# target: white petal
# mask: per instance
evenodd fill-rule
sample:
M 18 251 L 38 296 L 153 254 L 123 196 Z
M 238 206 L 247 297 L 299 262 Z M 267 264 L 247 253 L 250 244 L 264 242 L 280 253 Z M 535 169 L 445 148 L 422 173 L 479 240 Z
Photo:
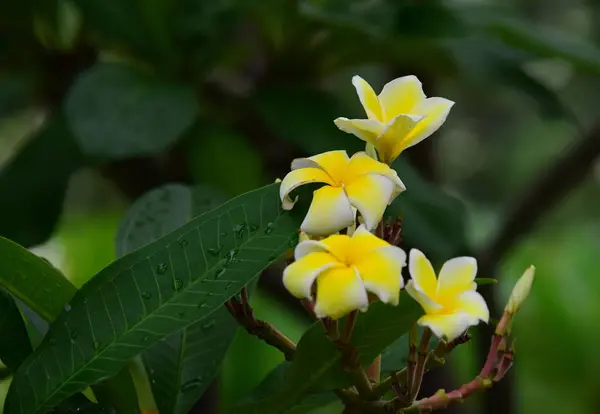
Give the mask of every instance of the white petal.
M 313 199 L 306 216 L 301 226 L 301 230 L 310 235 L 319 236 L 324 236 L 329 235 L 351 225 L 354 221 L 351 205 L 343 189 L 336 187 L 325 186 L 313 192 Z
M 320 183 L 333 184 L 332 180 L 325 172 L 320 169 L 314 168 L 305 168 L 291 171 L 285 176 L 280 185 L 280 197 L 282 201 L 283 209 L 290 210 L 294 205 L 296 201 L 291 199 L 289 195 L 293 190 L 302 185 L 310 183 Z

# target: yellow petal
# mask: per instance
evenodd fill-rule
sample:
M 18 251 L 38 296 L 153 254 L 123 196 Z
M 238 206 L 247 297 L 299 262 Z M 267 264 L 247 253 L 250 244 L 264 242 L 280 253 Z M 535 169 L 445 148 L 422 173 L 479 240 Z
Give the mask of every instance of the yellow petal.
M 333 184 L 331 179 L 323 170 L 316 168 L 304 168 L 301 169 L 290 171 L 284 178 L 280 186 L 280 197 L 282 201 L 283 208 L 286 210 L 290 210 L 295 204 L 295 200 L 293 200 L 289 197 L 289 193 L 299 186 L 309 183 L 320 183 Z
M 424 116 L 424 119 L 417 124 L 410 132 L 405 141 L 401 142 L 395 151 L 399 153 L 405 149 L 417 144 L 432 134 L 439 129 L 446 119 L 450 110 L 455 102 L 443 98 L 433 97 L 427 99 L 418 105 L 414 107 L 410 113 L 416 115 Z
M 402 269 L 406 264 L 406 253 L 398 247 L 390 245 L 378 248 L 365 255 L 363 259 L 355 265 L 363 281 L 365 288 L 379 297 L 382 302 L 394 305 L 398 305 L 400 291 L 403 286 Z
M 463 313 L 456 313 L 455 314 L 423 315 L 418 321 L 418 325 L 429 327 L 437 337 L 441 338 L 444 337 L 449 341 L 451 341 L 463 333 L 469 326 L 473 325 L 473 319 Z
M 401 114 L 390 120 L 375 144 L 377 150 L 381 161 L 386 163 L 391 164 L 401 151 L 405 147 L 403 143 L 407 140 L 410 135 L 412 130 L 416 128 L 420 122 L 423 122 L 423 117 L 417 115 Z
M 327 251 L 333 255 L 339 260 L 343 262 L 347 262 L 350 253 L 351 245 L 351 238 L 346 235 L 332 235 L 320 241 L 320 242 L 327 250 Z
M 343 189 L 338 187 L 325 186 L 313 192 L 313 199 L 306 216 L 300 228 L 303 231 L 310 235 L 317 236 L 323 236 L 331 234 L 351 225 L 354 220 L 350 203 Z
M 350 184 L 352 180 L 364 174 L 375 173 L 382 175 L 392 180 L 397 188 L 394 191 L 395 196 L 406 189 L 406 188 L 398 176 L 397 172 L 384 163 L 375 160 L 364 152 L 361 151 L 354 154 L 350 160 L 350 161 L 346 177 L 346 184 Z
M 351 119 L 341 117 L 334 120 L 334 124 L 342 131 L 351 134 L 368 143 L 375 143 L 380 135 L 384 132 L 386 125 L 375 120 Z
M 456 303 L 457 311 L 465 313 L 474 319 L 483 321 L 487 323 L 489 320 L 489 310 L 486 303 L 484 299 L 478 292 L 474 291 L 468 291 L 461 294 L 458 299 Z
M 366 228 L 369 230 L 375 229 L 380 221 L 387 206 L 390 203 L 395 187 L 394 183 L 388 178 L 378 174 L 365 174 L 354 180 L 344 188 L 352 206 L 356 207 L 365 221 Z
M 463 292 L 476 289 L 476 283 L 474 282 L 477 272 L 477 262 L 475 258 L 471 257 L 456 257 L 445 262 L 440 271 L 438 279 L 437 292 L 437 296 L 438 302 L 443 303 L 450 302 Z
M 303 257 L 286 267 L 283 273 L 283 283 L 287 290 L 293 295 L 298 298 L 311 298 L 311 289 L 314 281 L 320 273 L 330 268 L 343 265 L 336 260 L 332 255 L 322 252 L 316 252 Z
M 411 75 L 398 78 L 387 83 L 383 88 L 381 92 L 378 96 L 384 118 L 382 119 L 386 122 L 400 114 L 415 113 L 410 110 L 423 101 L 426 97 L 422 89 L 422 85 L 416 76 Z
M 296 247 L 294 251 L 294 256 L 295 260 L 299 260 L 304 257 L 312 253 L 319 252 L 328 252 L 327 246 L 326 246 L 320 241 L 308 239 L 309 240 L 304 240 L 299 243 Z M 301 234 L 305 234 L 306 237 L 308 237 L 305 232 L 301 232 Z
M 351 242 L 349 257 L 349 262 L 356 263 L 360 261 L 369 253 L 373 250 L 381 247 L 390 246 L 387 242 L 374 235 L 368 230 L 364 224 L 358 227 L 358 228 L 354 233 Z
M 365 310 L 368 306 L 368 298 L 362 282 L 355 270 L 351 268 L 344 267 L 342 268 L 333 268 L 321 273 L 317 279 L 317 296 L 315 306 L 315 313 L 319 318 L 330 317 L 334 319 L 338 319 L 350 312 L 357 309 Z
M 426 314 L 437 314 L 442 310 L 442 306 L 437 303 L 430 297 L 424 292 L 421 289 L 413 280 L 409 280 L 407 284 L 405 289 L 408 294 L 416 301 L 421 305 Z
M 315 163 L 319 166 L 338 184 L 340 184 L 347 169 L 349 164 L 349 158 L 345 150 L 333 150 L 335 151 L 330 151 L 307 158 L 307 160 Z
M 381 109 L 379 101 L 377 96 L 371 86 L 363 79 L 357 75 L 352 78 L 352 82 L 355 87 L 361 103 L 369 119 L 373 119 L 378 120 L 382 119 L 381 113 Z
M 417 249 L 411 249 L 409 260 L 409 271 L 412 279 L 420 290 L 435 301 L 437 289 L 437 282 L 434 270 L 430 262 L 422 252 Z

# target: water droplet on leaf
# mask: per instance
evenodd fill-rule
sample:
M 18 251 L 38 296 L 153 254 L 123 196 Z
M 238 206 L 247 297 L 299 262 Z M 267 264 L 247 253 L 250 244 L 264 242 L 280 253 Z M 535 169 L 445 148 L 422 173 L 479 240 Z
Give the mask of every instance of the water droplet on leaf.
M 207 330 L 211 329 L 216 325 L 216 321 L 213 319 L 203 324 L 202 327 L 203 330 Z
M 151 293 L 147 292 L 145 292 L 145 291 L 141 293 L 142 298 L 146 299 L 150 299 L 152 297 Z
M 222 231 L 220 234 L 221 237 L 226 237 L 228 233 L 226 231 Z
M 186 248 L 188 245 L 189 244 L 187 240 L 184 239 L 180 241 L 179 244 L 182 248 Z
M 64 306 L 64 310 L 68 312 L 71 310 L 71 306 L 70 304 L 67 304 Z
M 56 344 L 56 339 L 54 337 L 50 337 L 49 340 L 49 344 L 53 346 L 54 345 Z
M 219 255 L 221 248 L 219 247 L 217 248 L 211 248 L 207 249 L 208 253 L 213 256 L 215 257 Z
M 157 267 L 157 273 L 160 274 L 165 274 L 168 268 L 167 264 L 165 263 L 160 263 Z
M 79 331 L 76 329 L 74 329 L 70 331 L 70 337 L 72 340 L 76 340 L 77 339 L 79 335 Z
M 174 290 L 178 291 L 179 290 L 183 287 L 183 281 L 180 279 L 175 279 L 173 283 L 173 286 Z
M 272 233 L 274 229 L 274 224 L 271 222 L 269 222 L 266 227 L 264 231 L 267 235 Z
M 237 262 L 237 255 L 238 253 L 236 249 L 232 249 L 227 255 L 226 258 L 226 265 L 229 265 L 233 263 Z
M 220 269 L 215 275 L 215 279 L 217 279 L 221 277 L 226 271 L 226 269 L 224 268 Z
M 250 231 L 252 232 L 256 232 L 258 228 L 258 226 L 254 224 L 251 224 L 250 227 Z
M 100 349 L 102 345 L 100 341 L 95 341 L 93 344 L 94 349 L 98 350 L 99 349 Z
M 191 380 L 182 384 L 181 389 L 182 392 L 185 392 L 190 391 L 199 387 L 202 385 L 202 377 L 198 377 Z

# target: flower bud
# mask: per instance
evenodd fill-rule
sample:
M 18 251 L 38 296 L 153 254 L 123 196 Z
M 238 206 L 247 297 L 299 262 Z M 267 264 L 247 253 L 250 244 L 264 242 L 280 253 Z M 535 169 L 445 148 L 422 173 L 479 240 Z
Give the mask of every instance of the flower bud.
M 517 282 L 514 287 L 511 294 L 507 305 L 505 309 L 508 312 L 512 314 L 516 313 L 521 306 L 523 302 L 527 297 L 529 295 L 534 278 L 535 271 L 535 267 L 533 265 L 528 268 Z

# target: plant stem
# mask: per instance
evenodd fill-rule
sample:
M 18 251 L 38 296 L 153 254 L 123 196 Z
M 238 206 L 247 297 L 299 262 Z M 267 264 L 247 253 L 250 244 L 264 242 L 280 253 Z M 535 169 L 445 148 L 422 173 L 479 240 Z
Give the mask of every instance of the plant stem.
M 247 293 L 242 290 L 241 302 L 234 298 L 225 303 L 227 308 L 236 321 L 246 329 L 249 333 L 259 338 L 268 344 L 280 350 L 288 361 L 292 359 L 296 349 L 296 344 L 271 324 L 262 320 L 258 320 L 254 317 L 252 309 L 249 304 Z
M 409 352 L 407 358 L 407 373 L 406 388 L 408 391 L 409 397 L 411 392 L 415 378 L 417 341 L 418 335 L 417 325 L 413 323 L 409 331 Z
M 376 383 L 379 383 L 381 375 L 381 354 L 379 354 L 372 363 L 367 370 L 367 374 L 370 380 Z
M 415 369 L 413 380 L 410 390 L 409 395 L 409 400 L 412 401 L 417 397 L 421 386 L 424 374 L 425 366 L 427 360 L 429 355 L 429 343 L 431 339 L 432 335 L 432 331 L 427 327 L 423 332 L 420 343 L 418 351 L 417 359 L 417 363 Z

